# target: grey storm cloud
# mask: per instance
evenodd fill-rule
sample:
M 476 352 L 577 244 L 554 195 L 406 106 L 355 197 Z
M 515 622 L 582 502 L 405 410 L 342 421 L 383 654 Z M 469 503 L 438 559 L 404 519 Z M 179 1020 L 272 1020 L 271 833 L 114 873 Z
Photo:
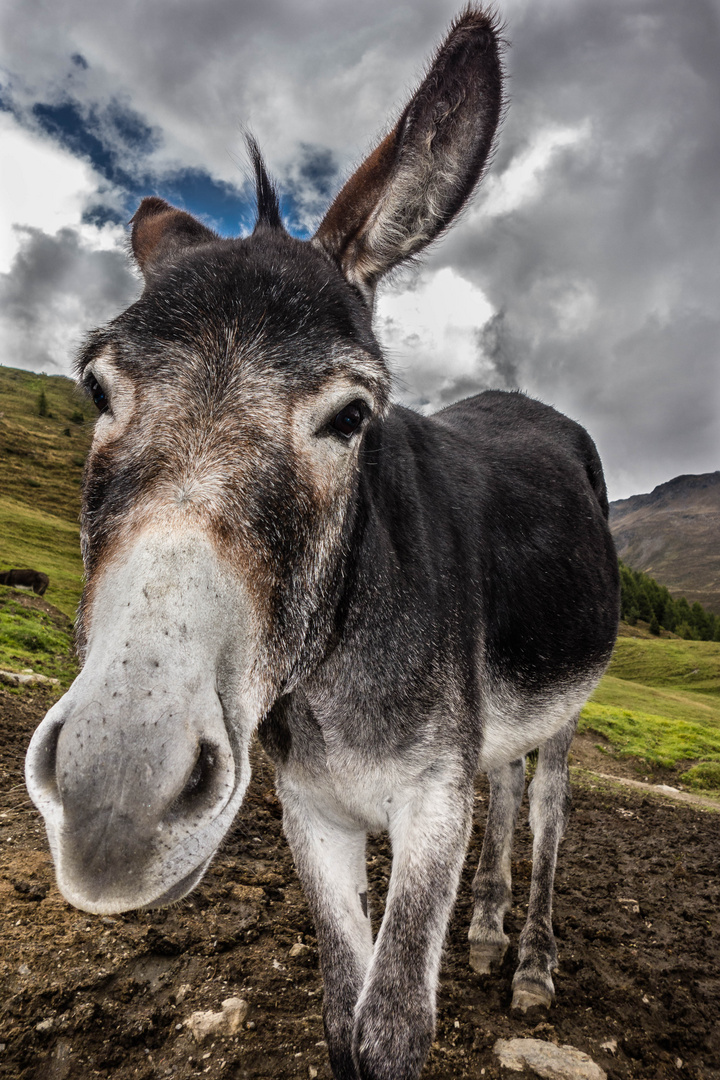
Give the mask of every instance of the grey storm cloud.
M 414 376 L 412 326 L 403 330 L 404 354 L 398 359 L 404 400 L 438 405 L 488 386 L 519 387 L 556 404 L 590 428 L 604 457 L 613 496 L 647 489 L 676 473 L 715 470 L 720 450 L 719 316 L 720 18 L 719 0 L 507 0 L 498 6 L 506 26 L 509 105 L 493 164 L 472 208 L 428 257 L 421 281 L 446 266 L 482 290 L 495 312 L 474 328 L 477 368 L 443 380 L 443 359 L 434 368 L 426 356 Z M 19 111 L 31 127 L 35 101 L 62 102 L 69 93 L 100 118 L 112 116 L 112 102 L 121 101 L 158 136 L 137 147 L 145 172 L 204 167 L 216 180 L 241 186 L 242 128 L 254 131 L 283 190 L 294 199 L 294 220 L 308 228 L 417 83 L 430 50 L 462 3 L 458 0 L 358 4 L 343 0 L 153 0 L 130 5 L 101 0 L 6 0 L 0 12 L 1 58 Z M 71 229 L 53 238 L 29 232 L 10 276 L 2 281 L 6 320 L 11 318 L 31 360 L 47 354 L 31 327 L 105 320 L 138 287 L 120 252 L 91 252 Z M 512 197 L 512 178 L 546 138 L 552 143 L 523 197 Z
M 510 105 L 493 174 L 501 176 L 543 128 L 582 130 L 577 141 L 554 150 L 545 169 L 536 199 L 501 213 L 491 213 L 492 182 L 481 192 L 470 225 L 451 234 L 439 256 L 480 286 L 503 319 L 494 326 L 495 345 L 522 387 L 556 404 L 590 427 L 601 448 L 612 487 L 624 487 L 640 463 L 647 487 L 681 471 L 705 471 L 716 467 L 720 448 L 720 323 L 717 300 L 720 290 L 720 205 L 716 180 L 720 166 L 720 21 L 718 5 L 708 0 L 597 3 L 579 0 L 572 4 L 527 5 L 510 26 Z
M 7 328 L 8 355 L 3 358 L 8 365 L 25 366 L 50 373 L 67 374 L 68 362 L 79 342 L 83 330 L 108 321 L 136 298 L 140 290 L 138 279 L 131 270 L 123 249 L 93 250 L 86 245 L 77 231 L 66 227 L 51 236 L 38 229 L 23 227 L 20 248 L 9 273 L 0 275 L 0 318 Z

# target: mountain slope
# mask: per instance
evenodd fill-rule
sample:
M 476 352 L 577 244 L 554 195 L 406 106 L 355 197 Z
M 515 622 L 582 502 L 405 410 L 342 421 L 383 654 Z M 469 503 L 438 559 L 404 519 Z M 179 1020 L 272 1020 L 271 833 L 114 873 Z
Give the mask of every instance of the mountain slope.
M 720 471 L 705 474 L 679 476 L 655 488 L 653 492 L 610 503 L 610 524 L 620 559 L 634 569 L 643 570 L 667 587 L 674 597 L 685 596 L 690 603 L 697 601 L 716 614 L 720 614 Z

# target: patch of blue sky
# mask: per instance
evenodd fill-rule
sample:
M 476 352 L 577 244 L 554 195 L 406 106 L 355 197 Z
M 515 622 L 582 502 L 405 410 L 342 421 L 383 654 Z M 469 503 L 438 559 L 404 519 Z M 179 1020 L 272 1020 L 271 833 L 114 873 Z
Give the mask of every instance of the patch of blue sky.
M 77 156 L 88 159 L 97 173 L 113 187 L 116 197 L 104 200 L 102 187 L 85 211 L 84 220 L 99 225 L 109 222 L 127 221 L 142 196 L 153 194 L 195 214 L 223 234 L 236 235 L 240 228 L 252 228 L 253 213 L 251 201 L 240 190 L 225 182 L 216 180 L 203 170 L 189 168 L 158 176 L 149 169 L 147 158 L 161 143 L 161 132 L 146 123 L 141 116 L 118 101 L 113 101 L 101 111 L 96 108 L 86 112 L 75 101 L 67 100 L 60 104 L 36 103 L 31 112 L 43 131 Z M 123 194 L 123 208 L 117 208 L 117 189 Z
M 340 173 L 339 166 L 332 152 L 326 147 L 304 143 L 300 143 L 295 164 L 283 183 L 281 203 L 287 227 L 292 234 L 304 239 L 310 236 L 340 185 Z
M 142 194 L 153 194 L 165 199 L 172 204 L 193 214 L 222 235 L 233 236 L 253 230 L 255 218 L 255 200 L 250 191 L 237 188 L 226 182 L 217 180 L 204 170 L 188 168 L 165 176 L 153 178 L 151 184 L 152 190 L 145 190 Z
M 237 185 L 213 177 L 206 170 L 190 167 L 159 175 L 150 165 L 149 156 L 162 144 L 162 133 L 120 100 L 113 100 L 105 106 L 86 108 L 70 97 L 60 103 L 36 102 L 32 109 L 33 118 L 44 132 L 76 156 L 88 160 L 103 182 L 83 213 L 83 221 L 97 225 L 127 223 L 143 196 L 156 195 L 193 214 L 222 235 L 234 236 L 251 232 L 255 221 L 255 198 L 250 186 L 239 175 Z M 310 219 L 321 214 L 337 184 L 338 167 L 331 153 L 324 148 L 302 144 L 295 168 L 282 184 L 281 207 L 286 226 L 293 235 L 303 239 L 311 234 Z M 78 68 L 87 64 L 79 53 L 71 59 Z M 12 109 L 12 102 L 0 94 L 0 107 Z

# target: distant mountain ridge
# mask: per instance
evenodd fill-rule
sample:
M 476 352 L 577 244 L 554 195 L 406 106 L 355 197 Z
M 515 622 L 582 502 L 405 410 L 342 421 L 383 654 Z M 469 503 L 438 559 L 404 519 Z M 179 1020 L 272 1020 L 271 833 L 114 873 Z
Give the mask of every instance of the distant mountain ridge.
M 667 588 L 674 597 L 685 596 L 690 603 L 697 601 L 715 614 L 720 614 L 720 470 L 698 475 L 681 475 L 654 488 L 652 492 L 610 503 L 610 524 L 619 556 L 629 567 L 646 572 Z

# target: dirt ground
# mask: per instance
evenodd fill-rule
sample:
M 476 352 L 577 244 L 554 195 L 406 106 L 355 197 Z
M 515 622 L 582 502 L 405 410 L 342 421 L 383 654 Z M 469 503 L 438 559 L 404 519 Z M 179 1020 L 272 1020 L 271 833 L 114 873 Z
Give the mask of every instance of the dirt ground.
M 31 733 L 50 701 L 41 691 L 17 693 L 0 689 L 0 901 L 3 917 L 0 953 L 0 1077 L 48 1080 L 210 1077 L 249 1080 L 330 1079 L 321 1020 L 322 991 L 312 925 L 283 835 L 270 763 L 256 747 L 254 778 L 238 822 L 203 882 L 189 898 L 168 909 L 107 918 L 86 915 L 68 906 L 56 890 L 43 827 L 26 794 L 22 778 L 23 756 Z M 559 853 L 554 920 L 560 953 L 556 1004 L 546 1016 L 510 1016 L 510 984 L 529 886 L 531 836 L 525 819 L 518 829 L 514 852 L 515 904 L 506 924 L 515 945 L 498 975 L 479 977 L 467 967 L 470 884 L 479 853 L 486 793 L 478 787 L 478 820 L 441 969 L 437 1035 L 423 1079 L 499 1077 L 502 1073 L 491 1048 L 498 1037 L 532 1036 L 569 1044 L 588 1053 L 615 1080 L 634 1078 L 720 1079 L 720 814 L 619 787 L 576 770 L 572 819 Z M 245 998 L 251 1007 L 239 1035 L 198 1046 L 187 1031 L 186 1020 L 195 1010 L 217 1010 L 230 995 Z M 377 918 L 390 871 L 387 844 L 375 840 L 368 851 L 374 904 Z M 577 744 L 576 761 L 593 748 Z

